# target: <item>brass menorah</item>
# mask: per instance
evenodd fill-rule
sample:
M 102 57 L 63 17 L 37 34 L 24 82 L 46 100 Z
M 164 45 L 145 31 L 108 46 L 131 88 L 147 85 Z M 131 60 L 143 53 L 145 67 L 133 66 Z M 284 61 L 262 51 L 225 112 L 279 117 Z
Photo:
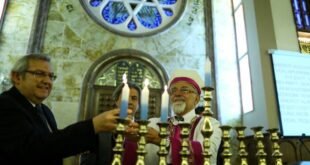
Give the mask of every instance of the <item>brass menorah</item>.
M 237 133 L 237 138 L 239 141 L 239 153 L 240 161 L 240 165 L 248 165 L 247 156 L 248 156 L 248 152 L 246 150 L 246 146 L 244 140 L 245 136 L 244 131 L 246 128 L 245 126 L 239 126 L 235 127 L 235 129 Z
M 168 124 L 169 126 L 168 122 L 159 122 L 161 123 L 157 123 L 159 127 L 160 133 L 159 131 L 159 135 L 161 139 L 158 153 L 157 153 L 159 156 L 159 165 L 166 165 L 167 163 L 167 158 L 168 152 L 167 147 L 168 141 L 167 137 L 168 139 Z
M 138 147 L 137 151 L 138 157 L 136 164 L 137 165 L 144 165 L 145 163 L 145 159 L 144 161 L 146 152 L 145 148 L 146 142 L 145 134 L 146 135 L 147 133 L 147 124 L 150 122 L 146 120 L 140 120 L 136 122 L 139 124 L 139 136 L 140 138 L 138 143 Z
M 278 141 L 279 141 L 278 130 L 277 128 L 272 128 L 274 129 L 270 129 L 266 130 L 270 133 L 270 139 L 272 143 L 272 147 L 273 151 L 272 155 L 273 159 L 274 165 L 283 165 L 282 161 L 282 157 L 283 155 L 280 151 L 280 147 Z
M 229 165 L 234 164 L 231 158 L 233 154 L 237 154 L 240 159 L 240 165 L 248 165 L 249 157 L 245 140 L 245 126 L 240 126 L 234 127 L 237 133 L 237 139 L 239 143 L 237 153 L 232 153 L 232 149 L 230 131 L 232 127 L 228 125 L 223 125 L 219 127 L 222 129 L 222 137 L 223 151 L 219 156 L 223 158 L 223 165 Z M 204 91 L 204 111 L 202 112 L 203 118 L 203 126 L 201 132 L 204 138 L 203 141 L 203 149 L 202 153 L 204 161 L 204 165 L 211 165 L 212 152 L 210 150 L 211 143 L 210 139 L 213 133 L 213 127 L 210 119 L 213 115 L 211 110 L 212 98 L 212 91 L 215 90 L 211 87 L 205 87 L 201 89 Z M 159 130 L 159 137 L 161 138 L 157 154 L 159 157 L 158 165 L 167 165 L 167 158 L 169 151 L 168 144 L 169 126 L 168 122 L 158 122 Z M 189 142 L 190 127 L 190 123 L 179 123 L 181 130 L 181 150 L 179 153 L 181 157 L 181 165 L 188 165 L 192 163 L 190 157 L 190 140 Z M 117 134 L 115 147 L 113 148 L 114 154 L 112 165 L 122 165 L 122 159 L 124 135 L 126 119 L 119 119 L 116 131 Z M 253 130 L 256 149 L 255 156 L 257 160 L 257 165 L 267 165 L 267 154 L 265 151 L 265 147 L 263 142 L 264 136 L 262 131 L 263 127 L 259 126 L 250 128 Z M 145 150 L 147 129 L 148 120 L 139 121 L 137 121 L 139 125 L 139 134 L 140 138 L 138 142 L 137 159 L 136 165 L 145 165 L 145 154 L 148 152 Z M 282 158 L 283 155 L 280 151 L 278 129 L 268 129 L 272 148 L 272 164 L 277 165 L 283 165 Z M 252 165 L 253 162 L 249 161 Z
M 118 124 L 116 130 L 116 134 L 117 134 L 115 147 L 113 149 L 114 153 L 114 157 L 112 163 L 112 165 L 122 165 L 122 154 L 124 150 L 123 145 L 124 139 L 124 135 L 126 119 L 121 119 L 121 118 L 117 120 L 118 122 Z
M 210 118 L 213 114 L 211 110 L 212 98 L 212 94 L 213 88 L 211 87 L 205 87 L 201 89 L 204 91 L 204 98 L 205 102 L 204 106 L 204 110 L 202 113 L 203 117 L 204 115 L 203 127 L 201 131 L 202 134 L 204 138 L 203 143 L 203 153 L 202 153 L 204 157 L 204 165 L 210 165 L 211 163 L 211 158 L 212 154 L 210 150 L 210 138 L 213 132 L 213 128 L 211 123 Z
M 222 133 L 223 147 L 223 151 L 221 155 L 223 157 L 224 161 L 224 165 L 231 165 L 231 158 L 232 154 L 230 150 L 230 132 L 231 126 L 225 125 L 219 127 L 222 129 Z
M 263 140 L 264 136 L 262 132 L 263 127 L 259 126 L 258 127 L 254 127 L 250 128 L 254 131 L 254 137 L 256 140 L 257 151 L 256 155 L 258 159 L 258 165 L 267 165 L 266 161 L 266 157 L 267 155 L 265 151 L 264 150 L 265 147 L 264 146 Z
M 181 165 L 189 165 L 189 158 L 190 154 L 189 147 L 189 141 L 188 139 L 190 131 L 190 124 L 188 123 L 179 123 L 179 125 L 181 128 L 181 140 L 182 138 L 181 145 L 181 149 L 180 153 L 181 157 Z

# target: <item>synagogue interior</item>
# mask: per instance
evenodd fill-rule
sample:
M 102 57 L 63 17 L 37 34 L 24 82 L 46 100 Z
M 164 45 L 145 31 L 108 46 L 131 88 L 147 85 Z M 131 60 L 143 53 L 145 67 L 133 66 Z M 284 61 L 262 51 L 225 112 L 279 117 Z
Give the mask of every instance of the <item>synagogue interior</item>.
M 245 158 L 249 164 L 273 164 L 279 161 L 285 165 L 292 165 L 310 162 L 310 127 L 308 123 L 310 116 L 310 55 L 310 0 L 137 0 L 11 0 L 0 0 L 0 93 L 11 88 L 10 70 L 17 59 L 27 54 L 36 53 L 43 53 L 51 57 L 56 78 L 52 93 L 44 102 L 52 110 L 60 130 L 75 122 L 88 119 L 113 107 L 112 94 L 116 86 L 123 82 L 123 75 L 127 73 L 127 79 L 136 83 L 142 88 L 145 79 L 149 79 L 150 98 L 149 96 L 147 118 L 160 117 L 162 94 L 175 69 L 195 69 L 203 79 L 205 87 L 197 108 L 210 109 L 212 115 L 224 126 L 222 144 L 217 156 L 227 164 L 237 165 Z M 79 154 L 64 159 L 64 165 L 79 165 Z M 243 156 L 241 151 L 248 153 Z

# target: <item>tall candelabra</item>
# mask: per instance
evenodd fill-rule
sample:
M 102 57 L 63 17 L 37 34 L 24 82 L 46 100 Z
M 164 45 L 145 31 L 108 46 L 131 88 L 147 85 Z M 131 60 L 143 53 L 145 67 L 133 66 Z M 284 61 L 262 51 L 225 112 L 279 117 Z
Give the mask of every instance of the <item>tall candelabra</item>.
M 237 131 L 237 138 L 239 142 L 239 153 L 240 161 L 240 165 L 248 165 L 247 159 L 248 153 L 246 150 L 246 146 L 244 141 L 245 137 L 244 130 L 247 128 L 244 126 L 237 126 L 236 128 L 235 126 L 236 133 Z
M 114 153 L 114 157 L 112 163 L 112 165 L 121 165 L 122 163 L 122 154 L 124 150 L 123 145 L 124 139 L 124 135 L 126 119 L 120 119 L 116 120 L 118 121 L 118 126 L 117 124 L 116 132 L 117 134 L 115 147 L 113 149 Z
M 282 161 L 282 157 L 283 155 L 280 151 L 280 146 L 278 142 L 279 142 L 278 129 L 276 128 L 272 128 L 274 129 L 270 129 L 266 130 L 268 131 L 270 135 L 270 139 L 272 143 L 272 148 L 273 150 L 272 155 L 274 163 L 272 164 L 277 165 L 283 165 Z
M 211 123 L 210 118 L 213 114 L 211 110 L 212 98 L 212 91 L 215 90 L 211 87 L 203 87 L 202 89 L 204 92 L 204 101 L 205 99 L 204 106 L 204 110 L 202 114 L 204 116 L 203 127 L 201 131 L 202 134 L 204 138 L 203 143 L 203 151 L 204 161 L 204 165 L 210 165 L 211 163 L 211 158 L 212 154 L 210 150 L 210 138 L 213 132 L 213 128 Z
M 267 155 L 265 151 L 264 150 L 265 146 L 264 148 L 263 140 L 264 136 L 262 132 L 262 128 L 264 127 L 259 126 L 258 127 L 254 127 L 250 128 L 254 131 L 254 137 L 256 140 L 256 147 L 257 149 L 256 156 L 258 159 L 258 165 L 267 165 L 266 161 L 266 157 Z
M 230 150 L 230 132 L 231 126 L 225 125 L 219 127 L 222 129 L 222 135 L 223 145 L 223 149 L 222 156 L 224 160 L 224 165 L 231 165 L 231 158 L 232 154 Z
M 167 159 L 168 151 L 167 149 L 168 141 L 167 137 L 168 139 L 168 124 L 169 126 L 168 122 L 161 122 L 156 124 L 159 126 L 159 131 L 160 129 L 159 135 L 161 139 L 158 153 L 157 153 L 159 156 L 159 165 L 166 165 L 167 163 Z
M 147 126 L 149 122 L 150 121 L 144 120 L 140 120 L 136 122 L 139 124 L 139 133 L 140 139 L 139 139 L 137 152 L 138 158 L 136 164 L 137 165 L 144 165 L 145 163 L 145 159 L 146 149 L 145 151 L 146 140 L 145 136 L 147 133 Z
M 189 158 L 190 154 L 189 147 L 189 141 L 188 139 L 190 131 L 190 124 L 188 123 L 179 123 L 179 125 L 181 128 L 181 140 L 182 138 L 181 145 L 181 149 L 180 153 L 181 157 L 181 165 L 189 165 Z

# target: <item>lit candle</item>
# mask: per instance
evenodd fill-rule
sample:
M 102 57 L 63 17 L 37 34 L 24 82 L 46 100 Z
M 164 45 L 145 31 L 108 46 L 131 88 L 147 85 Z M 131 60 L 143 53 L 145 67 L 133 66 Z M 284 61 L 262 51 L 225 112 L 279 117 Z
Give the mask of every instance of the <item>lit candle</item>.
M 120 109 L 121 109 L 120 113 L 120 117 L 121 119 L 125 119 L 127 116 L 128 103 L 129 95 L 129 88 L 127 82 L 126 73 L 124 73 L 123 76 L 123 81 L 124 85 L 122 89 L 121 100 L 121 105 Z
M 161 100 L 161 122 L 167 122 L 168 114 L 168 108 L 169 96 L 167 90 L 167 85 L 165 85 L 165 89 L 162 95 Z
M 209 57 L 207 57 L 205 65 L 205 85 L 208 87 L 212 87 L 211 71 L 211 63 Z
M 148 87 L 149 81 L 148 79 L 145 79 L 144 84 L 144 86 L 142 90 L 141 99 L 141 107 L 140 116 L 140 120 L 147 120 L 148 107 L 149 97 L 149 91 Z

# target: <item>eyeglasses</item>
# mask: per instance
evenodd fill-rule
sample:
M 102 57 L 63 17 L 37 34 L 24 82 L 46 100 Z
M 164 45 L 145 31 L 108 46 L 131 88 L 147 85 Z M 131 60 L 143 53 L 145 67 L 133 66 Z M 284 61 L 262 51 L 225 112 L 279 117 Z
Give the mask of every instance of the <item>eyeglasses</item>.
M 29 73 L 33 75 L 38 78 L 45 78 L 47 75 L 50 79 L 50 80 L 54 81 L 57 77 L 54 73 L 49 73 L 41 71 L 33 71 L 27 70 L 24 72 Z
M 176 88 L 172 88 L 168 91 L 170 95 L 175 95 L 178 90 L 181 94 L 198 93 L 196 91 L 189 89 L 191 88 L 185 87 L 181 87 L 180 89 Z

